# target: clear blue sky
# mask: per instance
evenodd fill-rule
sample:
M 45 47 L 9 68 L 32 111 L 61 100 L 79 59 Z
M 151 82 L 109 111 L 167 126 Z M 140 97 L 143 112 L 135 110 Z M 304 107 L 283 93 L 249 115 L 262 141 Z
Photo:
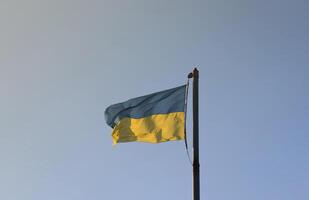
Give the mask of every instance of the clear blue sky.
M 308 200 L 309 176 L 309 96 L 308 92 L 309 84 L 309 24 L 309 3 L 305 0 L 236 0 L 232 1 L 224 0 L 191 1 L 173 0 L 138 1 L 92 0 L 84 1 L 62 0 L 1 0 L 0 5 L 0 143 L 0 200 L 120 200 L 148 200 L 169 199 L 191 200 L 191 170 L 182 141 L 159 144 L 127 143 L 112 147 L 111 130 L 104 122 L 104 109 L 109 105 L 134 97 L 184 84 L 193 66 L 200 66 L 200 129 L 201 199 L 210 200 Z

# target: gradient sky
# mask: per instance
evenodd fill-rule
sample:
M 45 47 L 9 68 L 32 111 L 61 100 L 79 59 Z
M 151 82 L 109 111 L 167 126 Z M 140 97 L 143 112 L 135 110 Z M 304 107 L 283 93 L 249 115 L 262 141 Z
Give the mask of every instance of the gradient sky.
M 309 36 L 309 4 L 307 0 L 228 0 L 183 1 L 169 0 L 142 1 L 136 0 L 119 1 L 111 0 L 29 0 L 25 1 L 1 0 L 0 8 L 0 200 L 115 200 L 121 199 L 138 200 L 187 200 L 192 198 L 191 169 L 185 150 L 183 141 L 158 144 L 128 143 L 112 147 L 111 130 L 104 122 L 104 111 L 107 106 L 135 97 L 185 84 L 187 74 L 197 65 L 200 71 L 200 151 L 201 173 L 201 199 L 210 200 L 309 200 L 309 174 L 309 90 Z M 191 134 L 190 116 L 187 131 Z

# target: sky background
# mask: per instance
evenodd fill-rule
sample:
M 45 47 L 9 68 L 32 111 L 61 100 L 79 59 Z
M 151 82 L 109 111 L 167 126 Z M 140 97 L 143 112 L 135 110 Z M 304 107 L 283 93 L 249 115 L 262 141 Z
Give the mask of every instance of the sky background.
M 309 200 L 309 174 L 309 90 L 309 36 L 309 3 L 305 0 L 207 0 L 203 1 L 161 0 L 149 1 L 81 0 L 0 0 L 0 200 L 91 200 L 112 199 L 148 200 L 167 199 L 188 200 L 192 197 L 191 168 L 185 150 L 183 141 L 158 144 L 128 143 L 112 147 L 111 130 L 105 123 L 104 111 L 107 106 L 135 97 L 185 84 L 187 74 L 197 65 L 200 71 L 200 138 L 201 200 L 292 200 Z M 191 121 L 189 116 L 188 131 L 191 135 Z

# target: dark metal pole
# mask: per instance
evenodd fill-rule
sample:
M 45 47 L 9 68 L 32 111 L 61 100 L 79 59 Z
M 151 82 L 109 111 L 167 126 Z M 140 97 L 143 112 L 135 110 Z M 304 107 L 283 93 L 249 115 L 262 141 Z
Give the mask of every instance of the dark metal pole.
M 193 74 L 193 200 L 200 200 L 200 173 L 199 166 L 200 168 L 199 159 L 199 107 L 199 93 L 198 95 L 199 89 L 199 85 L 198 81 L 199 77 L 199 72 L 196 67 L 195 69 L 194 67 Z

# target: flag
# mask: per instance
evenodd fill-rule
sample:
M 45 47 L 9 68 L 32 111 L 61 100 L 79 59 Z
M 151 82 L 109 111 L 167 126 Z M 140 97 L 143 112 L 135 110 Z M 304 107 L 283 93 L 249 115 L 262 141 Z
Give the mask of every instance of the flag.
M 184 139 L 185 109 L 185 105 L 186 85 L 162 91 L 139 97 L 131 99 L 127 101 L 109 106 L 105 111 L 105 120 L 108 125 L 113 128 L 112 134 L 113 142 L 114 144 L 119 143 L 136 141 L 141 142 L 157 143 L 176 140 L 180 140 Z

